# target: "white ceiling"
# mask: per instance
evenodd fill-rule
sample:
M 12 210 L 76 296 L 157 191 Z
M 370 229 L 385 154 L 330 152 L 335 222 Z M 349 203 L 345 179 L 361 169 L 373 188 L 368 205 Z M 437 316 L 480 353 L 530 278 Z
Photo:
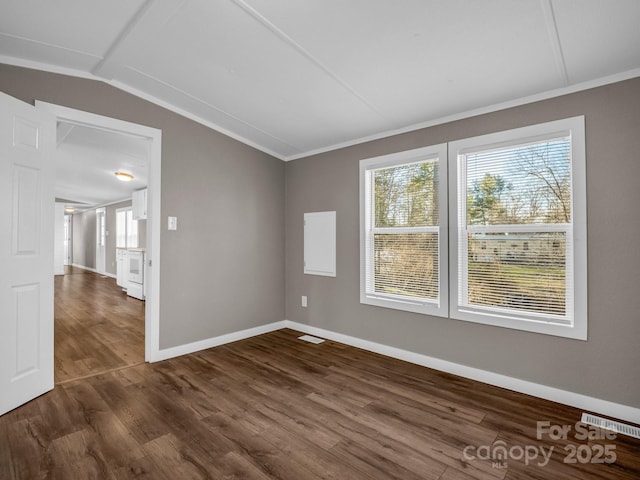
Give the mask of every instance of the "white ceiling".
M 458 117 L 464 115 L 640 75 L 640 0 L 157 0 L 0 0 L 0 61 L 97 78 L 154 101 L 285 160 Z
M 57 200 L 81 210 L 122 200 L 130 199 L 133 191 L 147 186 L 149 149 L 149 139 L 66 123 L 58 123 L 57 134 L 56 169 L 56 188 L 55 195 Z M 130 182 L 122 182 L 113 175 L 117 171 L 122 171 L 132 174 L 135 178 Z

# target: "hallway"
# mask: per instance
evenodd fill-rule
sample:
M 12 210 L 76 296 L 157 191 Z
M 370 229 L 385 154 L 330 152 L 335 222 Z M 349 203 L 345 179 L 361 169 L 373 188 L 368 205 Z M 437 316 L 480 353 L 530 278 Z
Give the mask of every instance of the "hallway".
M 144 362 L 144 327 L 145 303 L 126 295 L 116 284 L 114 279 L 75 267 L 65 266 L 65 276 L 55 276 L 55 383 L 59 384 L 75 379 L 87 377 Z

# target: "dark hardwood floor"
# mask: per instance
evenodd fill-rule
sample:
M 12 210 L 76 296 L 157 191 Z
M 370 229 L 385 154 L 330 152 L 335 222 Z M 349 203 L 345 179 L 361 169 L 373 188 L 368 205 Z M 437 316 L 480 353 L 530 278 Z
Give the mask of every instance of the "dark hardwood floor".
M 505 479 L 605 479 L 628 480 L 640 478 L 640 441 L 619 435 L 615 440 L 576 440 L 574 427 L 581 415 L 579 410 L 413 365 L 329 341 L 316 345 L 298 340 L 299 332 L 282 330 L 159 363 L 141 364 L 59 385 L 52 391 L 0 418 L 0 479 L 282 479 L 293 480 L 318 479 L 427 479 L 438 480 Z M 548 421 L 550 426 L 572 426 L 566 439 L 536 438 L 537 421 Z M 578 459 L 603 459 L 599 450 L 616 453 L 615 463 L 569 463 L 571 448 L 581 452 Z M 502 463 L 492 463 L 488 449 L 504 441 L 509 453 Z M 541 466 L 542 456 L 526 461 L 520 453 L 554 449 L 548 463 Z
M 115 283 L 115 279 L 99 275 L 80 268 L 66 266 L 64 276 L 55 276 L 54 350 L 55 354 L 55 382 L 60 383 L 144 362 L 144 318 L 145 302 L 127 296 Z

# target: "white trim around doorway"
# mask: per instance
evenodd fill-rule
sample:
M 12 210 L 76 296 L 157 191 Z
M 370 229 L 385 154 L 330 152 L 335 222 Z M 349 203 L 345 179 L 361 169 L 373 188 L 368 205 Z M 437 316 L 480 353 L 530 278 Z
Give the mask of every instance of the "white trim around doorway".
M 57 121 L 106 130 L 107 131 L 139 136 L 149 139 L 151 143 L 149 162 L 149 176 L 147 190 L 147 262 L 150 283 L 147 288 L 145 315 L 145 361 L 152 362 L 160 360 L 159 349 L 159 312 L 160 278 L 161 195 L 161 146 L 162 132 L 158 129 L 53 104 L 36 100 L 35 107 L 49 112 L 55 115 Z

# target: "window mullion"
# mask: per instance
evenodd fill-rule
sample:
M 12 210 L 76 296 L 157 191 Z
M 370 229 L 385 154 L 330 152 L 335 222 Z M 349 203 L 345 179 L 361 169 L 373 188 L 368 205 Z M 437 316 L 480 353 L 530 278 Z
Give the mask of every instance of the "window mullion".
M 402 234 L 425 233 L 434 233 L 438 234 L 440 231 L 440 227 L 436 226 L 426 226 L 424 227 L 375 227 L 371 229 L 374 234 Z
M 466 233 L 503 233 L 507 232 L 512 233 L 559 232 L 570 232 L 572 229 L 572 225 L 564 223 L 537 223 L 522 225 L 517 224 L 487 225 L 466 225 Z

